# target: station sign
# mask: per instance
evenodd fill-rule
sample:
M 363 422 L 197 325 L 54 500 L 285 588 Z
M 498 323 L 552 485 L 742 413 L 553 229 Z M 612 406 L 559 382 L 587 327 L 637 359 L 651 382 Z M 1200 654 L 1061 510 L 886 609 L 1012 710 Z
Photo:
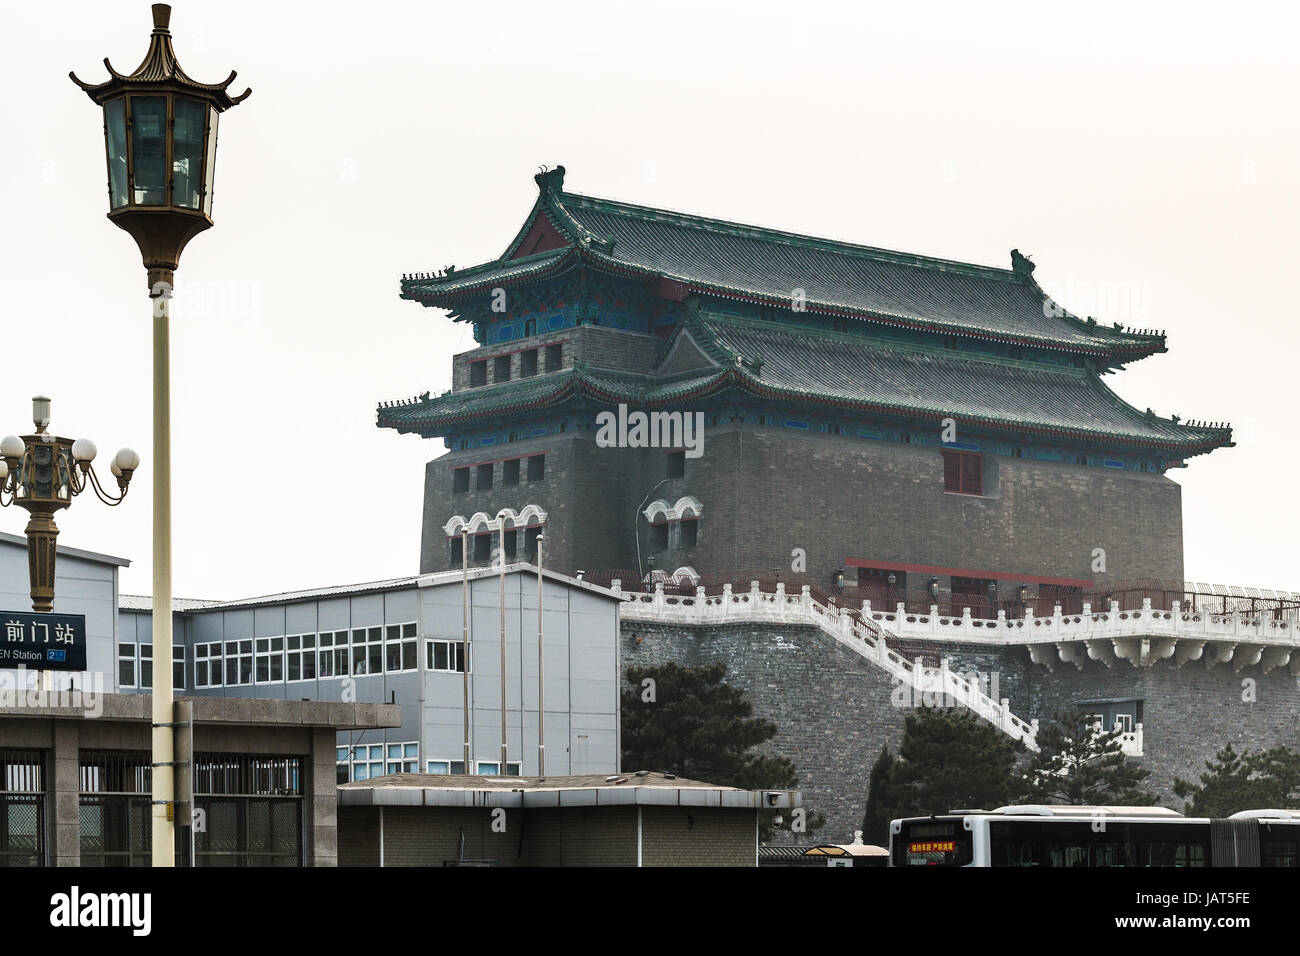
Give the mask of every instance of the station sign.
M 86 620 L 85 615 L 0 611 L 0 668 L 16 668 L 22 666 L 29 670 L 44 671 L 86 671 Z

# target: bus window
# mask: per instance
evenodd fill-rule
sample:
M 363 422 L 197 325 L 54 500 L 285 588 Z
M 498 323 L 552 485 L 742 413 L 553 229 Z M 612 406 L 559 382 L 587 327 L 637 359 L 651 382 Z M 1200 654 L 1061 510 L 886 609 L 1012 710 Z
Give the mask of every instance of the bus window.
M 1131 823 L 1108 820 L 1091 822 L 1042 820 L 1038 821 L 992 821 L 989 825 L 991 866 L 1083 867 L 1204 867 L 1208 865 L 1209 845 L 1205 834 L 1196 832 L 1194 827 L 1165 823 Z
M 1293 825 L 1275 827 L 1266 823 L 1260 827 L 1261 867 L 1276 867 L 1295 868 L 1300 865 L 1300 837 L 1295 832 L 1297 828 Z

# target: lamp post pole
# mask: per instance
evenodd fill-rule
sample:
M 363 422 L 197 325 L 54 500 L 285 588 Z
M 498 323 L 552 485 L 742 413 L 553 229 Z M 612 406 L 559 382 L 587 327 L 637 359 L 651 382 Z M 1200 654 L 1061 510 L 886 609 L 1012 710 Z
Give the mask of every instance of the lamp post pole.
M 105 58 L 110 77 L 100 84 L 84 83 L 72 72 L 71 79 L 103 110 L 111 220 L 135 239 L 147 272 L 153 316 L 153 629 L 154 665 L 152 697 L 152 865 L 175 866 L 173 707 L 172 660 L 169 303 L 181 252 L 192 238 L 210 227 L 218 116 L 247 97 L 251 89 L 234 98 L 227 91 L 236 74 L 217 84 L 203 84 L 185 74 L 174 53 L 169 26 L 171 6 L 152 4 L 153 29 L 145 58 L 132 74 L 118 73 Z
M 499 573 L 500 619 L 501 721 L 501 747 L 499 773 L 504 776 L 507 771 L 506 766 L 508 757 L 507 718 L 507 679 L 506 675 L 507 657 L 505 600 L 505 520 L 503 514 L 498 514 L 497 519 L 500 531 L 500 558 Z
M 174 754 L 173 714 L 171 520 L 169 310 L 169 298 L 165 288 L 150 292 L 153 302 L 153 455 L 155 464 L 153 472 L 152 631 L 154 662 L 152 697 L 152 865 L 156 867 L 175 867 L 174 775 L 172 771 Z
M 463 774 L 471 774 L 470 714 L 470 662 L 468 558 L 468 528 L 462 525 L 461 538 L 462 542 L 463 604 L 462 666 L 464 690 L 464 711 Z
M 538 776 L 545 776 L 544 710 L 543 640 L 543 577 L 542 570 L 544 535 L 539 532 L 537 539 L 538 616 L 538 665 L 539 717 Z

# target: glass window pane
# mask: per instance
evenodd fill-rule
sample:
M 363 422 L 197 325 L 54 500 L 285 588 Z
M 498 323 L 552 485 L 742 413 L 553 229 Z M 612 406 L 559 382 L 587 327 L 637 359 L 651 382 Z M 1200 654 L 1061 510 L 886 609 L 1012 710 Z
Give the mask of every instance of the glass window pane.
M 195 209 L 199 208 L 202 184 L 200 174 L 203 163 L 203 148 L 206 129 L 207 110 L 202 102 L 178 97 L 175 102 L 173 142 L 173 205 Z
M 134 202 L 139 204 L 160 205 L 165 204 L 165 185 L 166 175 L 165 162 L 166 98 L 159 96 L 132 96 L 131 101 L 131 133 L 132 137 Z
M 212 205 L 214 170 L 217 141 L 218 114 L 215 108 L 210 108 L 207 144 L 205 155 L 205 173 L 204 180 L 206 187 L 203 203 L 203 211 L 210 217 L 212 213 Z
M 125 104 L 121 97 L 105 104 L 106 144 L 107 151 L 110 200 L 110 209 L 117 209 L 127 203 L 127 172 L 126 149 Z
M 414 743 L 409 743 L 404 745 L 404 751 L 403 756 L 407 758 L 414 758 L 418 756 L 418 744 Z

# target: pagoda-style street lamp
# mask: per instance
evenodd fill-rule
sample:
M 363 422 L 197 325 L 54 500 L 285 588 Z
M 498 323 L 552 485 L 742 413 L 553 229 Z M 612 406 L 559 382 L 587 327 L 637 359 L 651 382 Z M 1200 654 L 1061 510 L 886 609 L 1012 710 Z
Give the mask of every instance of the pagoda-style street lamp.
M 153 688 L 152 865 L 174 867 L 173 792 L 173 733 L 171 547 L 169 300 L 181 253 L 192 237 L 211 227 L 218 116 L 247 97 L 251 89 L 234 98 L 226 90 L 236 77 L 234 70 L 221 84 L 205 84 L 192 79 L 179 67 L 169 31 L 170 5 L 153 4 L 153 31 L 146 57 L 132 74 L 121 74 L 104 58 L 111 78 L 95 86 L 69 75 L 102 110 L 107 156 L 109 219 L 136 240 L 146 270 L 153 307 L 154 419 L 153 442 L 153 611 L 154 681 Z
M 47 431 L 50 419 L 51 399 L 38 395 L 33 400 L 34 434 L 22 436 L 9 435 L 0 440 L 0 506 L 17 505 L 31 514 L 26 530 L 29 559 L 30 591 L 34 612 L 47 613 L 53 610 L 57 536 L 59 532 L 54 519 L 54 512 L 70 507 L 73 498 L 90 488 L 106 505 L 115 506 L 124 499 L 133 473 L 139 464 L 139 455 L 129 448 L 120 449 L 109 466 L 120 492 L 115 495 L 105 490 L 92 465 L 98 451 L 90 439 L 72 440 L 52 435 Z
M 165 3 L 152 5 L 154 27 L 145 61 L 130 75 L 119 74 L 105 57 L 110 78 L 99 85 L 84 83 L 73 72 L 68 75 L 103 109 L 110 211 L 107 218 L 135 238 L 147 271 L 151 297 L 161 295 L 158 283 L 172 284 L 182 251 L 191 238 L 214 225 L 211 215 L 219 114 L 244 100 L 252 90 L 232 98 L 226 90 L 236 77 L 234 70 L 222 84 L 205 84 L 192 79 L 181 68 L 173 50 L 169 26 L 171 7 Z

